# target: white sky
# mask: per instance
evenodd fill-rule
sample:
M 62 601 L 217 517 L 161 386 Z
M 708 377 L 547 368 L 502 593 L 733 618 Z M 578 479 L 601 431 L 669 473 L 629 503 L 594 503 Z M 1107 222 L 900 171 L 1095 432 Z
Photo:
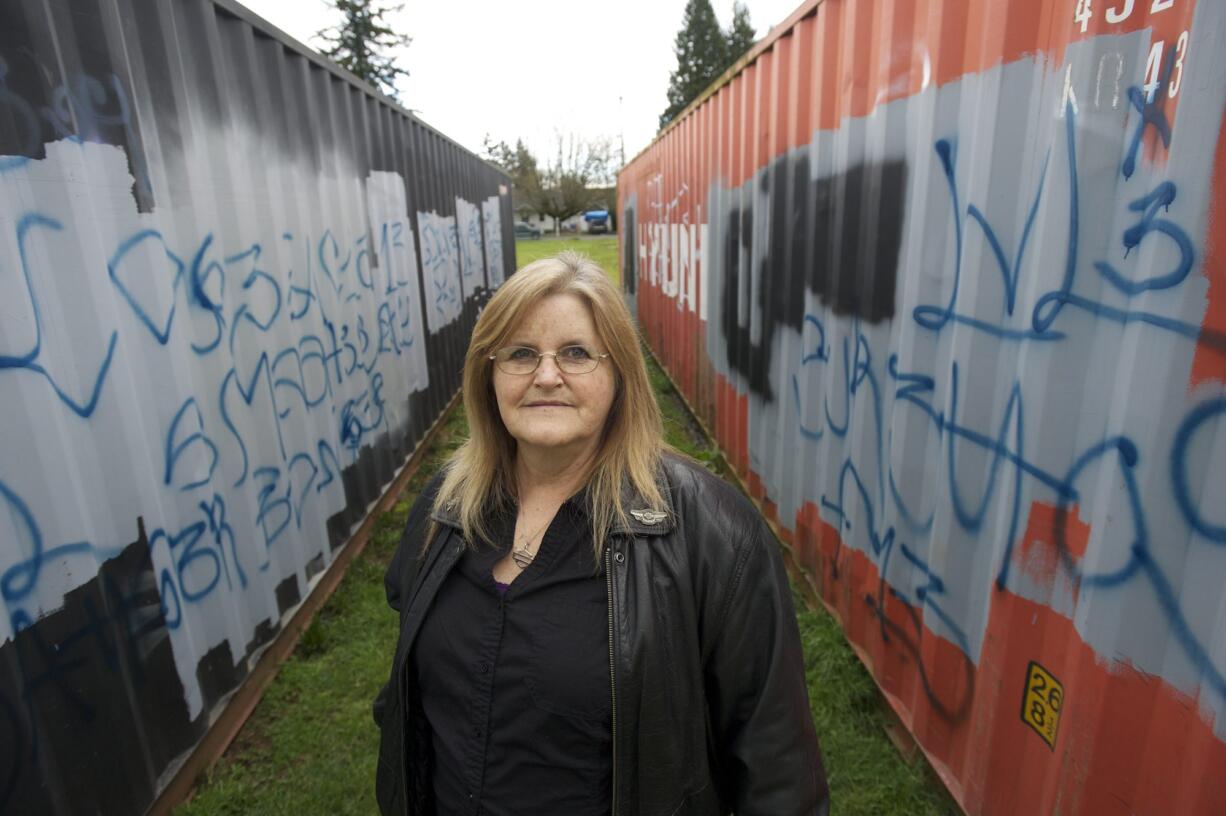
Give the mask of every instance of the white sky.
M 557 132 L 587 138 L 610 137 L 616 150 L 622 136 L 627 161 L 651 141 L 665 106 L 669 75 L 676 65 L 672 44 L 680 26 L 686 0 L 625 0 L 591 3 L 555 0 L 516 3 L 499 0 L 406 0 L 403 11 L 389 18 L 396 29 L 413 37 L 413 43 L 396 58 L 412 75 L 400 83 L 401 101 L 419 117 L 479 155 L 485 134 L 512 144 L 521 137 L 542 162 L 555 153 Z M 253 11 L 309 47 L 319 47 L 315 32 L 334 23 L 338 17 L 323 0 L 238 0 Z M 800 6 L 802 0 L 746 0 L 758 40 Z M 721 25 L 726 28 L 732 16 L 732 0 L 711 0 Z

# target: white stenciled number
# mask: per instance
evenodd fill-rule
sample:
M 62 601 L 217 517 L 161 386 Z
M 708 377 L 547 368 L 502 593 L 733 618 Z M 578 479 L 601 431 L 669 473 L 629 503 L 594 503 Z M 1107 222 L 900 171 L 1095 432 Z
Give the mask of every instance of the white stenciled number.
M 1083 34 L 1087 31 L 1089 23 L 1092 18 L 1091 0 L 1078 0 L 1073 18 L 1075 24 L 1080 24 L 1080 29 Z
M 1113 24 L 1123 23 L 1131 14 L 1134 8 L 1134 4 L 1135 0 L 1124 0 L 1122 11 L 1113 6 L 1108 8 L 1105 13 L 1106 22 Z
M 1146 63 L 1145 78 L 1146 82 L 1143 87 L 1147 101 L 1152 102 L 1160 83 L 1164 45 L 1164 41 L 1159 41 L 1152 44 Z
M 1169 9 L 1174 6 L 1174 0 L 1153 0 L 1150 13 L 1153 14 Z
M 1186 30 L 1180 34 L 1177 41 L 1176 50 L 1176 57 L 1168 92 L 1169 98 L 1174 98 L 1177 94 L 1181 83 L 1183 62 L 1186 56 L 1189 34 Z

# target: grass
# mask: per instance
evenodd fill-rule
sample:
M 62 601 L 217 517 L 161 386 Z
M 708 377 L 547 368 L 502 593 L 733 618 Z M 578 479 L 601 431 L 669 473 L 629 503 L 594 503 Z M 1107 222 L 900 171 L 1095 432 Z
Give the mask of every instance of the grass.
M 556 254 L 564 250 L 574 250 L 589 256 L 606 271 L 615 282 L 619 282 L 620 274 L 618 260 L 617 239 L 616 235 L 607 235 L 591 237 L 576 237 L 572 235 L 567 237 L 554 237 L 548 236 L 537 239 L 520 239 L 516 240 L 517 268 L 538 259 Z
M 213 816 L 219 814 L 377 814 L 373 786 L 378 741 L 369 706 L 385 678 L 395 646 L 397 619 L 385 603 L 382 579 L 410 507 L 419 490 L 468 433 L 462 407 L 448 417 L 441 434 L 395 507 L 378 519 L 370 540 L 284 665 L 234 743 L 199 786 L 192 801 L 176 811 L 179 816 Z M 836 623 L 825 611 L 806 608 L 798 593 L 796 598 L 812 711 L 831 787 L 834 814 L 957 814 L 956 807 L 921 758 L 906 761 L 884 735 L 889 715 L 874 684 L 845 641 Z M 724 460 L 691 419 L 664 372 L 650 362 L 650 373 L 665 419 L 666 439 L 719 474 Z M 614 238 L 524 241 L 542 257 L 572 244 L 594 256 L 616 246 Z M 532 257 L 521 251 L 519 264 Z

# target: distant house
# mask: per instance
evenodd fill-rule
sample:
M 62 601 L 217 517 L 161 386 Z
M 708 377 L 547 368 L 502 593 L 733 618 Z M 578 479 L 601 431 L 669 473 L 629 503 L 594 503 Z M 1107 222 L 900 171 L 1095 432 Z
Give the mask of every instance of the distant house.
M 554 217 L 534 213 L 530 213 L 519 218 L 524 222 L 541 230 L 543 234 L 554 234 L 556 223 Z M 562 232 L 571 232 L 586 231 L 581 213 L 561 221 L 561 228 Z

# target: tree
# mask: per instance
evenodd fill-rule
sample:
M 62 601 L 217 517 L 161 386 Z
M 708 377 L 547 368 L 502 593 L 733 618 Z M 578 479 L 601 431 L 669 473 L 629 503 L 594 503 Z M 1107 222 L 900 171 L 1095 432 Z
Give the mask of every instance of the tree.
M 565 137 L 558 133 L 556 158 L 540 172 L 538 189 L 533 197 L 533 210 L 555 219 L 555 229 L 559 229 L 562 221 L 601 203 L 601 193 L 597 188 L 612 185 L 614 178 L 614 167 L 612 143 L 610 139 L 583 140 L 572 134 Z
M 540 175 L 537 160 L 524 144 L 522 140 L 518 140 L 513 148 L 504 141 L 494 142 L 487 133 L 484 139 L 484 150 L 486 160 L 496 165 L 511 177 L 513 189 L 513 210 L 522 217 L 526 217 L 528 213 L 536 212 L 535 205 L 540 190 Z
M 512 176 L 514 209 L 522 218 L 534 213 L 555 218 L 555 229 L 569 217 L 606 203 L 608 192 L 615 180 L 615 165 L 612 141 L 606 138 L 586 140 L 572 134 L 565 136 L 559 133 L 556 137 L 556 155 L 552 163 L 542 166 L 520 139 L 513 148 L 504 141 L 494 142 L 487 133 L 484 142 L 485 158 Z
M 683 16 L 682 26 L 676 36 L 674 48 L 678 67 L 671 73 L 668 94 L 668 106 L 660 117 L 660 129 L 664 127 L 721 74 L 728 66 L 728 43 L 719 25 L 709 0 L 688 0 Z
M 329 44 L 321 52 L 352 73 L 393 97 L 398 97 L 394 82 L 400 77 L 409 75 L 409 71 L 396 65 L 394 57 L 386 54 L 387 50 L 409 46 L 412 38 L 398 33 L 385 22 L 385 15 L 401 11 L 405 5 L 386 6 L 373 0 L 330 0 L 334 8 L 343 15 L 343 21 L 331 28 L 321 30 L 315 35 Z
M 735 2 L 733 6 L 734 14 L 726 38 L 728 54 L 728 64 L 725 68 L 729 67 L 742 57 L 755 44 L 755 32 L 751 23 L 747 6 L 741 2 Z

